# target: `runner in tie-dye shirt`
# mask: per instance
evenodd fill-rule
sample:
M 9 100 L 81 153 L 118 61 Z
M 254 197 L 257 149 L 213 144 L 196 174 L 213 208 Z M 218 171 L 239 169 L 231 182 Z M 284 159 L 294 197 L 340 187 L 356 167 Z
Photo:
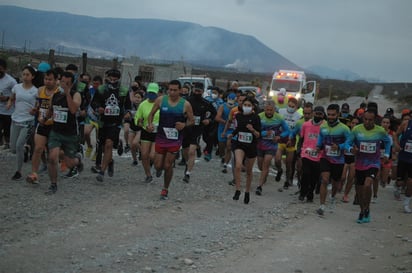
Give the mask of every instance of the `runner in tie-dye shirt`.
M 384 156 L 384 162 L 388 161 L 390 154 L 391 144 L 391 140 L 388 134 L 384 128 L 375 124 L 375 119 L 377 114 L 376 109 L 370 109 L 365 112 L 363 119 L 363 124 L 360 124 L 354 127 L 352 131 L 353 139 L 353 146 L 352 151 L 355 155 L 356 184 L 356 192 L 358 197 L 360 208 L 360 213 L 357 222 L 360 223 L 366 223 L 370 221 L 370 212 L 369 208 L 372 192 L 372 185 L 379 171 L 381 163 L 380 157 L 381 157 L 380 145 L 382 141 L 385 145 Z

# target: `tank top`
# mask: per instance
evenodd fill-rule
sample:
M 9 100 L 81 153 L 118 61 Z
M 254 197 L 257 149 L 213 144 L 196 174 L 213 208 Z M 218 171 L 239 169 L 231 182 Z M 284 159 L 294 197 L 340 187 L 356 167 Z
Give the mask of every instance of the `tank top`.
M 68 106 L 67 100 L 65 94 L 59 92 L 54 95 L 52 99 L 53 115 L 52 120 L 53 118 L 53 125 L 52 130 L 58 133 L 71 136 L 77 135 L 79 134 L 78 127 L 77 119 L 75 114 L 70 113 Z M 77 92 L 72 90 L 69 95 L 73 96 Z
M 39 106 L 39 117 L 45 118 L 46 116 L 46 114 L 49 108 L 51 97 L 52 99 L 53 94 L 59 92 L 59 88 L 57 86 L 56 88 L 51 95 L 47 95 L 45 86 L 43 86 L 39 88 L 39 93 L 37 98 L 37 102 Z M 48 126 L 54 123 L 52 119 L 48 119 L 45 123 L 46 124 L 43 125 Z
M 175 106 L 171 106 L 168 101 L 169 96 L 165 95 L 162 99 L 159 111 L 159 121 L 158 132 L 156 136 L 156 144 L 157 144 L 163 147 L 168 147 L 181 146 L 182 142 L 183 136 L 182 132 L 178 131 L 175 127 L 176 122 L 186 122 L 186 117 L 184 111 L 184 105 L 186 100 L 180 97 L 178 102 Z

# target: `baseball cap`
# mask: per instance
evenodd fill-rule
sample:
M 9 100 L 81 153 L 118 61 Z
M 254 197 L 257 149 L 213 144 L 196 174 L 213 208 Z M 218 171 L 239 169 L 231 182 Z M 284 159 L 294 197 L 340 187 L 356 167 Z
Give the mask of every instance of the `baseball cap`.
M 286 89 L 284 88 L 280 88 L 278 94 L 279 95 L 285 96 L 286 94 Z
M 199 82 L 195 82 L 194 85 L 194 90 L 199 90 L 204 91 L 204 87 L 203 83 Z
M 51 69 L 51 67 L 48 63 L 44 62 L 41 62 L 38 66 L 37 70 L 44 73 Z
M 341 109 L 342 112 L 349 112 L 350 106 L 349 108 L 349 104 L 345 103 L 343 103 Z
M 152 92 L 157 94 L 159 90 L 159 85 L 156 83 L 149 83 L 147 87 L 147 91 L 146 89 L 147 92 Z
M 402 116 L 406 115 L 410 115 L 411 111 L 412 110 L 407 109 L 403 109 L 401 113 Z
M 227 100 L 235 100 L 236 98 L 236 94 L 232 93 L 231 93 L 227 96 Z
M 394 113 L 394 109 L 392 108 L 387 108 L 386 111 L 387 114 L 393 114 Z

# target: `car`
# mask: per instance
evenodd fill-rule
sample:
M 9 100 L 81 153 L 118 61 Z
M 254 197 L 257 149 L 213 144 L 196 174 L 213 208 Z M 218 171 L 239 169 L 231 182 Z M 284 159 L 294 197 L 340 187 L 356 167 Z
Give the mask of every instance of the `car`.
M 178 78 L 178 79 L 182 86 L 186 84 L 190 84 L 192 87 L 194 83 L 198 82 L 202 83 L 204 87 L 204 91 L 203 96 L 206 96 L 208 92 L 207 91 L 207 90 L 212 88 L 213 85 L 212 80 L 212 79 L 206 75 L 183 75 L 179 77 Z

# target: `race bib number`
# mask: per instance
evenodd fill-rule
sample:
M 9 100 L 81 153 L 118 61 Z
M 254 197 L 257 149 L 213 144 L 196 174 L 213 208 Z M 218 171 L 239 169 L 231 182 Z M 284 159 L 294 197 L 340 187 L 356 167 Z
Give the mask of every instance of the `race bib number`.
M 53 113 L 53 121 L 59 123 L 67 123 L 68 117 L 68 112 L 64 111 L 55 110 Z
M 359 148 L 360 152 L 365 153 L 370 153 L 368 154 L 376 153 L 377 149 L 376 148 L 376 143 L 362 142 L 360 142 L 360 144 Z
M 244 132 L 239 132 L 238 136 L 238 140 L 239 142 L 248 143 L 252 143 L 253 137 L 252 133 Z
M 46 117 L 47 109 L 41 108 L 39 110 L 39 115 L 40 117 L 45 118 Z
M 273 139 L 275 135 L 274 131 L 270 130 L 271 131 L 267 131 L 267 135 L 264 137 L 262 137 L 262 139 L 269 140 L 273 140 Z
M 335 157 L 340 156 L 340 150 L 338 149 L 334 151 L 333 151 L 331 146 L 329 145 L 325 145 L 325 151 L 327 156 Z
M 404 151 L 410 153 L 412 153 L 412 142 L 406 142 L 404 147 Z
M 120 108 L 117 106 L 106 106 L 105 108 L 104 115 L 107 116 L 119 116 L 120 114 Z
M 305 152 L 308 156 L 309 154 L 309 157 L 316 158 L 318 157 L 318 151 L 314 149 L 308 148 L 307 148 Z
M 178 140 L 178 138 L 179 134 L 177 129 L 175 128 L 163 128 L 165 134 L 167 139 L 174 140 Z
M 194 116 L 194 125 L 196 125 L 196 126 L 200 124 L 201 118 L 200 116 Z

